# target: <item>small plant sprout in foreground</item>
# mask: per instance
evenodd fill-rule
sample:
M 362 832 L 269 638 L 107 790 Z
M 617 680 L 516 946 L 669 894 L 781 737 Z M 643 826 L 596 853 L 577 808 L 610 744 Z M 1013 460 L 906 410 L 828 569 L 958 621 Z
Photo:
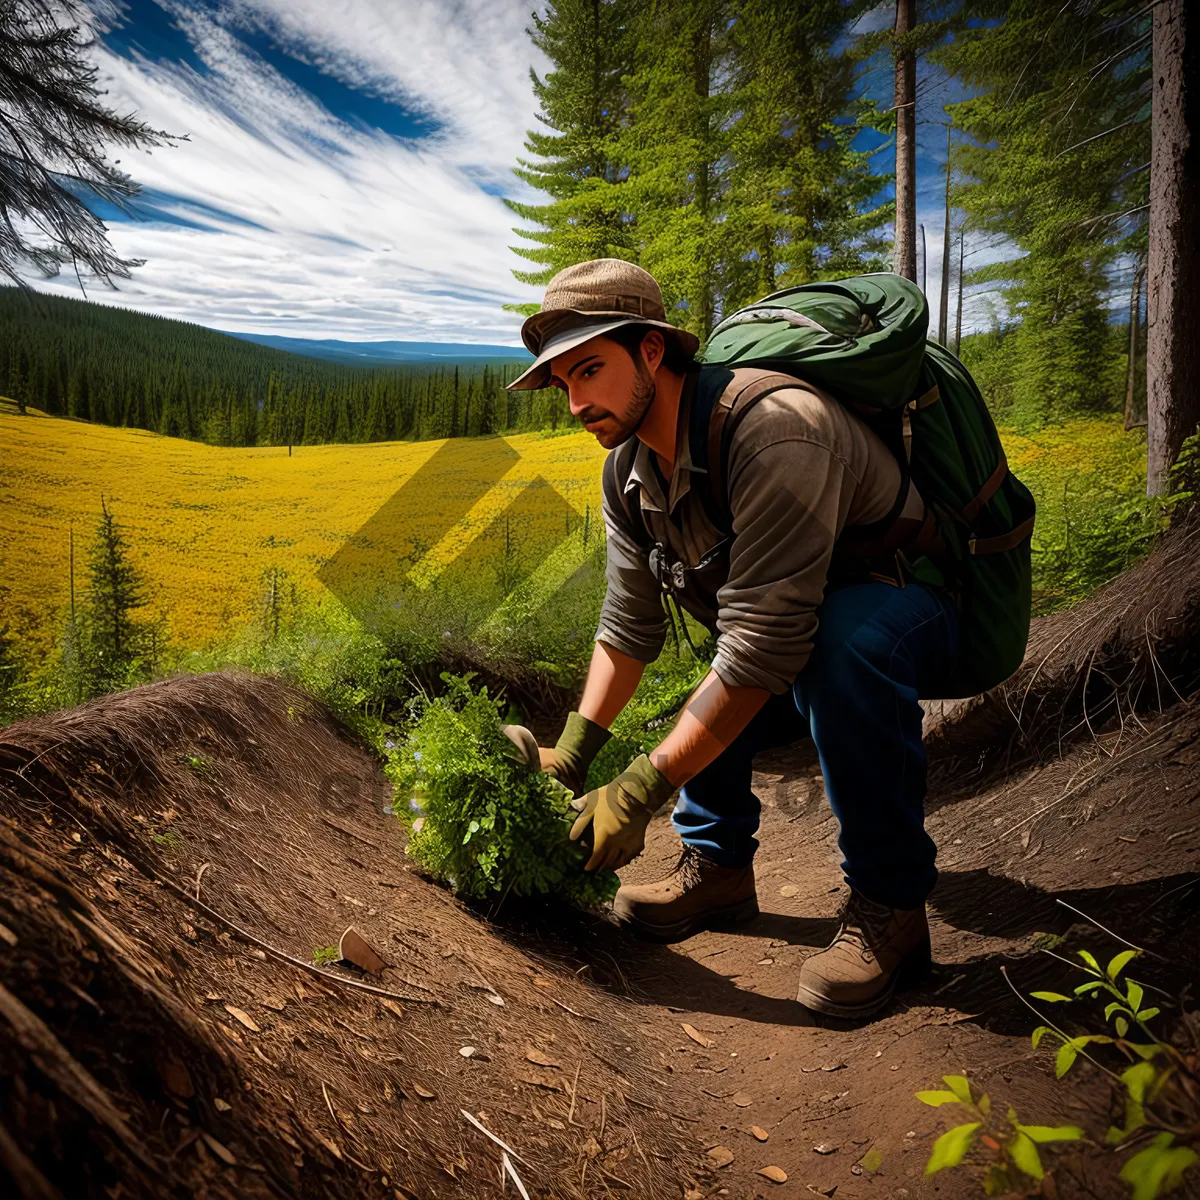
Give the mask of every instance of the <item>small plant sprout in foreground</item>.
M 330 965 L 339 961 L 341 957 L 339 949 L 336 945 L 314 947 L 312 954 L 312 960 L 315 965 L 322 966 Z
M 1002 1121 L 993 1112 L 990 1098 L 986 1093 L 974 1094 L 966 1077 L 958 1075 L 943 1076 L 947 1090 L 920 1091 L 915 1095 L 924 1103 L 934 1107 L 950 1104 L 963 1105 L 972 1119 L 945 1132 L 935 1142 L 925 1173 L 929 1175 L 961 1163 L 970 1151 L 977 1146 L 993 1158 L 982 1179 L 985 1196 L 1026 1191 L 1026 1177 L 1038 1182 L 1045 1174 L 1038 1149 L 1038 1145 L 1079 1140 L 1084 1134 L 1078 1126 L 1022 1125 L 1011 1106 Z
M 1112 1032 L 1070 1032 L 1048 1019 L 1028 1000 L 1017 994 L 1043 1021 L 1031 1034 L 1035 1050 L 1049 1037 L 1059 1042 L 1055 1058 L 1055 1077 L 1063 1079 L 1082 1055 L 1109 1078 L 1123 1117 L 1094 1142 L 1123 1159 L 1117 1175 L 1130 1187 L 1131 1200 L 1151 1200 L 1175 1190 L 1200 1157 L 1200 1056 L 1192 1029 L 1183 1027 L 1192 1044 L 1187 1050 L 1161 1038 L 1148 1026 L 1161 1010 L 1145 1002 L 1147 986 L 1122 975 L 1142 951 L 1135 947 L 1116 954 L 1104 968 L 1090 951 L 1078 950 L 1079 963 L 1051 954 L 1087 976 L 1069 995 L 1052 991 L 1033 991 L 1031 999 L 1047 1004 L 1104 1003 L 1104 1028 Z M 919 1091 L 916 1098 L 934 1107 L 952 1103 L 964 1105 L 971 1119 L 940 1135 L 925 1170 L 928 1175 L 962 1163 L 973 1149 L 986 1151 L 991 1157 L 981 1181 L 985 1196 L 1025 1191 L 1027 1178 L 1038 1181 L 1044 1176 L 1038 1145 L 1085 1139 L 1083 1130 L 1075 1126 L 1023 1125 L 1010 1107 L 1003 1123 L 995 1120 L 987 1094 L 974 1095 L 965 1076 L 945 1076 L 947 1090 Z M 1098 1050 L 1108 1062 L 1093 1055 Z

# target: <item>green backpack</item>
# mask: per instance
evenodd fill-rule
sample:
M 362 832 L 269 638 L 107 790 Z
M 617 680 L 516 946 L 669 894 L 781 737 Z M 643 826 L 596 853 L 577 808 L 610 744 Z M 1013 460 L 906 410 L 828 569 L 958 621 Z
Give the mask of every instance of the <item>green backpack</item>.
M 705 368 L 762 368 L 818 386 L 865 419 L 897 455 L 904 473 L 903 498 L 909 475 L 936 518 L 944 552 L 936 568 L 958 596 L 961 610 L 959 668 L 941 698 L 971 697 L 1002 683 L 1021 665 L 1028 637 L 1031 606 L 1031 537 L 1036 506 L 1028 490 L 1010 473 L 997 431 L 975 382 L 959 361 L 941 345 L 926 339 L 929 307 L 914 283 L 893 274 L 874 274 L 782 290 L 730 315 L 714 330 L 699 359 Z M 749 402 L 721 412 L 714 406 L 720 387 L 699 387 L 696 418 L 706 431 L 702 437 L 693 425 L 693 453 L 701 467 L 714 458 L 716 469 L 698 477 L 707 509 L 728 513 L 727 499 L 720 492 L 732 429 L 751 403 L 788 383 L 750 389 Z M 700 379 L 729 378 L 725 372 L 705 369 Z M 925 564 L 917 563 L 912 574 L 920 580 Z

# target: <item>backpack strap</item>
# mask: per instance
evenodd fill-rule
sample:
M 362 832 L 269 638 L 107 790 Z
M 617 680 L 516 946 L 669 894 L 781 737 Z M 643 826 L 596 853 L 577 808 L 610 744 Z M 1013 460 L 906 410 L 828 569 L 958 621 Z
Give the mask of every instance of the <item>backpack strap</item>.
M 641 548 L 648 551 L 655 545 L 645 525 L 639 498 L 635 504 L 631 504 L 626 489 L 639 443 L 637 437 L 631 437 L 607 455 L 603 465 L 603 471 L 608 485 L 615 489 L 622 510 L 625 514 L 635 541 Z
M 727 536 L 732 535 L 732 517 L 728 494 L 728 464 L 733 434 L 746 413 L 760 400 L 771 393 L 789 388 L 807 387 L 802 381 L 792 376 L 764 371 L 754 371 L 751 379 L 739 380 L 731 370 L 710 368 L 701 370 L 693 404 L 690 443 L 693 462 L 706 472 L 694 478 L 692 486 L 697 489 L 709 520 Z

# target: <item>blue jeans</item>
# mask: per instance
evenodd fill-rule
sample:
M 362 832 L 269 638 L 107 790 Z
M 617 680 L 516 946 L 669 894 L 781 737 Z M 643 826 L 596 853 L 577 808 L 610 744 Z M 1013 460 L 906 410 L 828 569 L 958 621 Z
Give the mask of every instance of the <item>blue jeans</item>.
M 839 843 L 845 880 L 869 899 L 895 908 L 912 909 L 922 905 L 936 883 L 936 847 L 924 828 L 926 765 L 918 696 L 931 691 L 953 667 L 957 650 L 958 613 L 952 601 L 939 592 L 914 583 L 900 589 L 884 583 L 864 583 L 829 590 L 818 612 L 819 626 L 811 659 L 786 692 L 771 696 L 749 724 L 715 760 L 683 786 L 672 820 L 684 843 L 720 865 L 737 869 L 748 864 L 757 850 L 760 802 L 751 789 L 752 762 L 758 751 L 813 737 L 831 807 L 840 825 Z

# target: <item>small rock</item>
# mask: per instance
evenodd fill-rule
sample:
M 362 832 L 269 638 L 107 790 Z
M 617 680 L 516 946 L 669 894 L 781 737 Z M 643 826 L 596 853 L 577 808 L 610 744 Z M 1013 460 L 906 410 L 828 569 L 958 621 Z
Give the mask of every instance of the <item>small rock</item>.
M 232 1110 L 232 1106 L 222 1099 L 218 1097 L 213 1100 L 214 1108 L 219 1112 L 228 1112 Z
M 825 1143 L 819 1143 L 812 1148 L 814 1152 L 821 1155 L 831 1155 L 837 1152 L 838 1146 Z
M 791 884 L 783 885 L 779 890 L 780 897 L 792 897 L 798 894 L 800 889 L 797 885 Z
M 728 1165 L 734 1161 L 734 1154 L 730 1148 L 722 1145 L 718 1145 L 711 1148 L 707 1151 L 707 1157 L 715 1168 L 722 1168 Z
M 472 1058 L 476 1053 L 476 1048 L 468 1045 L 468 1046 L 461 1046 L 458 1052 L 463 1058 Z
M 370 973 L 378 973 L 388 966 L 376 951 L 352 925 L 346 929 L 339 942 L 339 955 L 343 961 L 347 961 Z
M 770 1165 L 758 1170 L 756 1173 L 778 1184 L 786 1183 L 788 1176 L 779 1166 Z
M 738 1091 L 732 1097 L 733 1104 L 741 1108 L 748 1107 L 754 1102 L 748 1093 L 742 1091 Z
M 761 1127 L 757 1126 L 751 1126 L 750 1132 L 758 1141 L 763 1142 L 767 1141 L 769 1137 L 769 1133 Z

